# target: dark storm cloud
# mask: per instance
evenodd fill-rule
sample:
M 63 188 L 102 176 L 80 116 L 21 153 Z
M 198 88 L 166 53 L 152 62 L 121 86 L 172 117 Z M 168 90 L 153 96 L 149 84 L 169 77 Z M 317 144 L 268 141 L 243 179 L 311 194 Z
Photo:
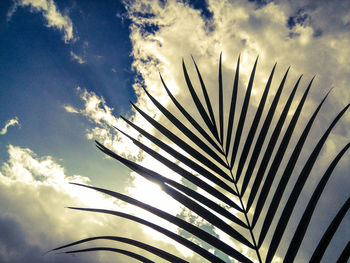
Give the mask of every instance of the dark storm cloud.
M 0 262 L 5 263 L 45 263 L 49 262 L 56 263 L 65 263 L 96 262 L 96 258 L 95 255 L 91 254 L 88 257 L 84 256 L 76 257 L 69 255 L 57 255 L 53 253 L 48 254 L 44 255 L 45 251 L 41 247 L 34 245 L 30 244 L 30 240 L 27 240 L 26 232 L 25 232 L 20 224 L 15 220 L 9 217 L 0 217 Z

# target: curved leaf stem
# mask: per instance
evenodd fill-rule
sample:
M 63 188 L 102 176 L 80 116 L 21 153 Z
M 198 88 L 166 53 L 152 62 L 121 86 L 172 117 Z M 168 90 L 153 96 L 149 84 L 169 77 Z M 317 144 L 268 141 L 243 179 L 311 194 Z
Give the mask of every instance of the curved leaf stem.
M 260 255 L 259 248 L 257 245 L 257 243 L 254 236 L 253 229 L 249 220 L 247 213 L 248 213 L 243 203 L 242 197 L 238 188 L 237 183 L 237 182 L 234 177 L 232 171 L 232 167 L 228 170 L 230 170 L 230 174 L 232 178 L 235 189 L 240 202 L 241 207 L 244 214 L 247 225 L 248 228 L 253 242 L 254 248 L 256 252 L 259 262 L 260 263 L 262 263 L 262 260 Z M 224 149 L 222 144 L 223 151 L 225 156 L 225 161 L 226 161 L 228 166 L 230 165 L 228 160 L 227 158 L 227 154 Z
M 252 227 L 248 218 L 246 209 L 244 205 L 236 182 L 234 182 L 234 185 L 238 194 L 238 195 L 242 209 L 244 213 L 244 214 L 247 224 L 250 234 L 252 238 L 253 244 L 254 245 L 257 256 L 260 263 L 262 263 L 261 257 L 260 256 L 259 249 L 256 242 L 253 231 Z M 232 170 L 230 170 L 231 175 L 233 176 L 232 174 Z

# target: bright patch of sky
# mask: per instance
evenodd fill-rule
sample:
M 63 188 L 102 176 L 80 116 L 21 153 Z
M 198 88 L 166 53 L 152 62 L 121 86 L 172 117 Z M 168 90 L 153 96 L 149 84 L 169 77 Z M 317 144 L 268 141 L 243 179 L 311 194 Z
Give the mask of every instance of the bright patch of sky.
M 120 191 L 148 202 L 171 213 L 196 222 L 235 247 L 234 242 L 219 230 L 183 210 L 181 205 L 166 197 L 159 187 L 147 181 L 110 158 L 106 158 L 93 144 L 97 140 L 122 155 L 179 182 L 181 178 L 143 152 L 113 126 L 148 145 L 153 145 L 122 120 L 120 114 L 163 140 L 163 135 L 154 129 L 130 106 L 129 99 L 152 117 L 171 127 L 168 120 L 158 112 L 143 90 L 143 86 L 176 116 L 180 116 L 166 94 L 159 77 L 160 72 L 169 88 L 184 105 L 194 105 L 185 84 L 180 62 L 183 57 L 194 84 L 199 87 L 190 55 L 194 57 L 206 84 L 213 104 L 217 104 L 217 73 L 219 54 L 223 52 L 223 77 L 225 90 L 224 103 L 228 107 L 236 59 L 241 55 L 240 90 L 245 90 L 255 58 L 260 55 L 247 122 L 251 122 L 268 76 L 275 62 L 278 63 L 269 100 L 270 104 L 286 68 L 291 67 L 281 105 L 284 103 L 298 76 L 304 74 L 297 97 L 298 101 L 313 75 L 317 75 L 291 145 L 295 144 L 310 114 L 328 91 L 334 88 L 319 115 L 296 170 L 300 171 L 307 155 L 332 119 L 350 100 L 350 36 L 350 4 L 346 1 L 216 1 L 140 1 L 111 1 L 4 0 L 0 5 L 0 201 L 0 234 L 0 256 L 0 262 L 39 262 L 130 262 L 126 256 L 89 253 L 72 258 L 61 255 L 41 255 L 54 247 L 85 237 L 101 234 L 114 234 L 139 239 L 187 258 L 191 263 L 203 261 L 176 243 L 166 244 L 164 237 L 134 223 L 113 217 L 94 215 L 68 210 L 66 206 L 111 207 L 134 212 L 175 231 L 175 227 L 147 214 L 89 190 L 68 184 L 73 181 Z M 324 229 L 337 209 L 327 210 L 328 205 L 344 203 L 350 187 L 348 177 L 350 159 L 347 153 L 339 164 L 315 215 L 317 221 L 308 233 L 298 259 L 306 262 L 315 244 L 313 239 L 320 237 L 320 227 Z M 350 116 L 347 112 L 331 134 L 320 156 L 308 189 L 313 189 L 328 163 L 350 139 Z M 339 253 L 342 248 L 336 246 L 349 236 L 349 215 L 336 237 L 333 253 Z M 239 91 L 237 108 L 242 106 L 243 93 Z M 188 109 L 193 117 L 199 117 L 194 106 Z M 297 108 L 293 103 L 289 116 Z M 327 251 L 326 260 L 331 258 L 332 253 Z M 285 246 L 277 252 L 283 254 Z M 181 134 L 175 127 L 174 133 Z M 168 155 L 158 149 L 163 156 Z

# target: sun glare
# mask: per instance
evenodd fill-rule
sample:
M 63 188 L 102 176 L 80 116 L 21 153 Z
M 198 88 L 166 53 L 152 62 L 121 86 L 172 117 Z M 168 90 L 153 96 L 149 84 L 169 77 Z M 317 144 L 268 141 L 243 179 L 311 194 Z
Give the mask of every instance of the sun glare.
M 128 193 L 133 197 L 145 203 L 150 204 L 154 206 L 159 209 L 164 210 L 173 215 L 175 215 L 181 211 L 181 205 L 174 200 L 161 190 L 160 186 L 147 180 L 140 176 L 136 175 L 133 182 L 133 186 L 128 189 Z
M 130 196 L 145 203 L 149 204 L 159 209 L 167 212 L 175 216 L 181 212 L 183 207 L 180 204 L 163 192 L 160 186 L 145 179 L 139 175 L 133 173 L 134 177 L 133 186 L 127 189 Z M 193 255 L 192 251 L 160 233 L 146 226 L 141 226 L 144 232 L 155 240 L 162 241 L 174 245 L 179 252 L 182 253 L 185 257 L 189 257 Z M 132 213 L 135 213 L 137 216 L 145 219 L 164 228 L 173 232 L 177 232 L 178 227 L 142 209 L 130 208 Z

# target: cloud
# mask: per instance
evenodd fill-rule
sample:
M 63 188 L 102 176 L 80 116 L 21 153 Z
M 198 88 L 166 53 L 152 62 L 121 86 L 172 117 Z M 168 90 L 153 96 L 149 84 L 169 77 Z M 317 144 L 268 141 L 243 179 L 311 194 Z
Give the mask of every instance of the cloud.
M 76 215 L 68 213 L 64 207 L 68 205 L 67 201 L 73 204 L 84 204 L 76 200 L 78 196 L 68 183 L 70 181 L 86 183 L 89 182 L 87 178 L 77 176 L 73 177 L 66 177 L 63 168 L 53 161 L 51 157 L 38 158 L 31 150 L 10 145 L 8 149 L 9 156 L 9 160 L 3 163 L 0 171 L 1 199 L 0 203 L 1 209 L 0 215 L 1 227 L 7 230 L 1 232 L 0 243 L 0 256 L 1 262 L 45 262 L 48 260 L 52 260 L 52 256 L 42 257 L 42 254 L 67 239 L 82 236 L 83 232 L 74 230 L 74 225 L 77 221 Z M 67 224 L 71 219 L 73 225 Z M 58 229 L 57 224 L 63 225 Z
M 350 51 L 349 46 L 350 38 L 348 34 L 349 26 L 346 22 L 350 8 L 350 4 L 345 4 L 335 1 L 330 5 L 324 1 L 306 5 L 304 1 L 288 2 L 271 2 L 258 3 L 247 1 L 212 1 L 201 7 L 213 15 L 204 17 L 202 10 L 193 8 L 184 2 L 176 1 L 161 2 L 155 1 L 125 1 L 128 18 L 132 21 L 130 37 L 133 47 L 133 67 L 141 76 L 133 86 L 138 98 L 137 105 L 148 110 L 150 114 L 170 128 L 169 121 L 160 115 L 142 90 L 142 85 L 175 115 L 178 111 L 175 106 L 168 100 L 159 78 L 158 71 L 162 74 L 169 88 L 183 105 L 193 105 L 192 99 L 187 89 L 181 67 L 181 57 L 184 57 L 189 73 L 201 99 L 203 99 L 195 71 L 189 57 L 191 53 L 196 60 L 207 87 L 213 105 L 218 105 L 217 73 L 219 53 L 223 53 L 224 113 L 227 113 L 231 96 L 232 82 L 237 56 L 241 53 L 240 79 L 237 109 L 242 107 L 243 96 L 255 58 L 259 54 L 259 61 L 252 93 L 251 103 L 247 117 L 247 123 L 251 123 L 263 89 L 273 65 L 277 61 L 277 68 L 269 98 L 270 103 L 288 66 L 292 66 L 278 111 L 281 112 L 282 107 L 298 76 L 304 74 L 297 97 L 297 101 L 313 75 L 317 76 L 290 144 L 293 148 L 310 115 L 329 89 L 335 87 L 325 104 L 315 123 L 297 167 L 296 174 L 301 170 L 304 161 L 333 118 L 350 100 L 349 83 L 350 62 L 345 59 Z M 310 192 L 330 161 L 350 137 L 350 115 L 346 114 L 334 130 L 322 152 L 311 176 L 311 184 L 306 187 L 304 197 Z M 349 166 L 348 157 L 344 156 L 344 160 L 338 166 L 337 181 L 344 184 Z M 324 199 L 336 198 L 339 204 L 343 202 L 346 191 L 344 187 L 342 191 L 328 191 Z M 306 251 L 311 250 L 313 243 L 309 242 L 300 257 L 308 258 Z M 190 113 L 197 119 L 201 119 L 195 107 L 189 107 Z M 246 139 L 248 124 L 243 130 L 242 143 Z M 192 126 L 184 118 L 178 117 L 185 125 Z M 158 137 L 163 138 L 154 128 L 151 132 Z M 319 211 L 327 211 L 324 201 Z M 235 117 L 235 128 L 239 117 L 239 110 Z M 219 110 L 214 108 L 216 118 Z M 276 117 L 271 127 L 277 123 Z M 301 204 L 297 209 L 304 209 Z M 179 133 L 175 127 L 172 131 Z M 317 232 L 316 227 L 311 232 Z M 228 114 L 224 114 L 227 121 Z
M 10 9 L 7 14 L 7 20 L 9 21 L 14 13 L 18 7 L 30 7 L 30 11 L 34 13 L 40 12 L 47 21 L 47 27 L 52 27 L 57 29 L 63 32 L 64 36 L 63 38 L 66 44 L 67 43 L 75 40 L 73 29 L 73 25 L 71 20 L 68 15 L 62 15 L 57 8 L 56 3 L 52 0 L 14 0 L 14 5 Z
M 83 109 L 77 109 L 70 105 L 65 105 L 64 107 L 67 112 L 83 115 L 95 126 L 88 129 L 86 134 L 87 138 L 91 140 L 94 139 L 113 149 L 124 156 L 134 160 L 141 159 L 141 153 L 138 147 L 137 147 L 128 139 L 116 133 L 114 127 L 118 127 L 129 134 L 137 138 L 138 134 L 126 124 L 126 122 L 119 118 L 116 118 L 113 114 L 114 109 L 106 105 L 105 100 L 101 97 L 97 96 L 94 92 L 89 92 L 86 90 L 78 87 L 77 90 L 78 94 L 84 103 Z
M 16 117 L 12 119 L 11 119 L 6 122 L 4 127 L 1 129 L 0 134 L 1 135 L 5 135 L 7 133 L 8 127 L 18 125 L 20 128 L 20 124 L 17 117 Z
M 217 71 L 219 54 L 223 51 L 223 75 L 225 107 L 229 106 L 231 95 L 232 81 L 237 58 L 241 53 L 240 79 L 237 109 L 241 107 L 243 99 L 243 91 L 247 85 L 251 69 L 258 54 L 259 59 L 247 122 L 251 121 L 264 87 L 273 65 L 277 61 L 277 68 L 272 85 L 269 101 L 272 99 L 286 69 L 292 65 L 283 96 L 284 100 L 279 106 L 278 111 L 280 112 L 285 99 L 292 88 L 298 76 L 304 74 L 298 94 L 298 98 L 312 77 L 317 74 L 296 132 L 300 134 L 303 125 L 328 90 L 335 87 L 326 102 L 321 113 L 314 126 L 312 138 L 319 138 L 324 131 L 324 122 L 329 123 L 334 117 L 350 100 L 349 83 L 350 62 L 343 58 L 348 58 L 350 38 L 346 32 L 349 26 L 335 18 L 339 16 L 346 18 L 350 9 L 349 3 L 342 6 L 336 1 L 329 5 L 324 2 L 307 5 L 300 1 L 292 2 L 266 2 L 262 4 L 246 1 L 208 1 L 204 7 L 213 14 L 209 17 L 203 16 L 201 11 L 193 8 L 183 2 L 170 1 L 164 4 L 157 1 L 150 1 L 146 4 L 142 1 L 125 1 L 128 18 L 132 21 L 130 37 L 133 47 L 132 54 L 134 58 L 133 67 L 141 76 L 133 86 L 138 96 L 137 106 L 148 109 L 151 115 L 163 122 L 168 123 L 165 117 L 161 117 L 142 89 L 142 85 L 175 115 L 178 111 L 169 100 L 159 78 L 158 71 L 162 74 L 169 88 L 184 105 L 193 105 L 192 99 L 187 89 L 181 67 L 181 58 L 183 56 L 194 86 L 203 100 L 195 70 L 189 56 L 193 55 L 204 79 L 213 105 L 217 105 Z M 350 115 L 346 113 L 341 122 L 332 133 L 336 135 L 329 140 L 337 138 L 338 142 L 333 144 L 344 145 L 350 136 L 349 123 Z M 322 155 L 329 161 L 329 156 L 334 156 L 335 152 L 329 147 Z M 194 107 L 189 109 L 192 116 L 201 118 Z M 288 25 L 289 20 L 293 21 L 293 26 Z M 214 114 L 218 115 L 218 110 L 214 108 Z M 235 119 L 235 125 L 238 118 L 238 112 Z M 310 142 L 309 149 L 314 146 Z M 229 117 L 225 113 L 225 120 Z M 317 34 L 320 29 L 323 33 Z M 229 112 L 227 108 L 223 112 Z M 158 132 L 152 131 L 160 136 Z M 180 119 L 189 124 L 186 120 Z
M 196 90 L 203 101 L 195 70 L 189 56 L 193 55 L 204 79 L 213 105 L 218 105 L 218 54 L 223 53 L 224 111 L 226 120 L 231 95 L 232 83 L 237 57 L 241 53 L 240 78 L 237 108 L 241 109 L 244 93 L 255 58 L 259 54 L 259 61 L 246 123 L 251 123 L 268 76 L 275 62 L 278 62 L 268 101 L 270 103 L 288 66 L 292 65 L 281 101 L 277 110 L 281 112 L 286 99 L 299 75 L 304 74 L 296 99 L 300 100 L 301 96 L 312 76 L 317 75 L 290 145 L 293 148 L 309 117 L 328 90 L 335 87 L 322 109 L 314 125 L 299 162 L 295 170 L 297 174 L 302 168 L 305 160 L 333 118 L 350 101 L 349 82 L 350 62 L 345 59 L 349 56 L 348 13 L 350 8 L 348 4 L 339 5 L 340 1 L 335 1 L 330 4 L 321 1 L 316 4 L 304 4 L 304 1 L 283 2 L 263 1 L 207 1 L 200 11 L 189 5 L 184 1 L 124 1 L 127 12 L 125 16 L 131 21 L 130 30 L 130 37 L 132 45 L 133 67 L 140 77 L 136 79 L 133 87 L 137 96 L 136 104 L 156 120 L 158 120 L 173 132 L 182 136 L 180 131 L 172 127 L 167 119 L 159 113 L 143 91 L 143 86 L 186 126 L 192 127 L 190 123 L 181 116 L 175 106 L 171 103 L 160 81 L 158 72 L 161 73 L 168 87 L 183 105 L 194 105 L 186 86 L 181 67 L 181 58 L 183 57 Z M 137 151 L 130 142 L 110 128 L 110 125 L 123 125 L 120 119 L 112 116 L 113 109 L 107 106 L 103 98 L 91 92 L 83 91 L 80 95 L 85 104 L 83 110 L 75 110 L 90 120 L 96 126 L 88 131 L 88 138 L 97 138 L 105 142 L 120 154 L 135 156 Z M 347 113 L 334 130 L 322 152 L 310 178 L 311 184 L 305 190 L 303 197 L 308 195 L 318 181 L 325 168 L 341 147 L 347 143 L 350 136 L 349 122 L 350 117 Z M 348 185 L 346 176 L 349 170 L 349 157 L 344 156 L 344 160 L 338 165 L 336 184 L 329 187 L 324 199 L 341 203 L 347 191 L 345 186 L 341 187 L 341 191 L 335 190 L 335 185 Z M 131 112 L 129 119 L 160 139 L 164 139 L 163 135 L 152 127 L 138 114 Z M 314 244 L 310 242 L 300 254 L 300 261 L 307 261 L 308 253 Z M 319 205 L 319 212 L 330 217 L 327 207 L 328 200 Z M 120 126 L 132 136 L 147 142 L 128 126 Z M 188 106 L 189 113 L 196 119 L 201 119 L 194 106 Z M 310 233 L 320 236 L 320 226 L 317 222 Z M 152 163 L 152 159 L 144 155 L 138 162 Z M 241 142 L 245 141 L 248 129 L 245 125 Z M 239 109 L 235 117 L 235 128 L 239 117 Z M 291 114 L 295 109 L 297 104 L 293 104 Z M 278 121 L 274 117 L 272 127 Z M 217 107 L 214 116 L 219 116 Z M 296 210 L 304 208 L 302 203 Z M 286 122 L 290 122 L 290 113 Z M 322 226 L 326 227 L 327 219 Z
M 113 127 L 117 127 L 129 135 L 140 140 L 142 140 L 137 132 L 126 124 L 126 122 L 120 118 L 113 117 L 113 108 L 107 106 L 104 99 L 91 92 L 77 88 L 78 93 L 80 97 L 84 102 L 84 109 L 77 109 L 68 105 L 64 106 L 65 110 L 70 113 L 80 114 L 86 117 L 93 124 L 93 128 L 87 129 L 86 135 L 89 140 L 97 140 L 117 153 L 131 160 L 136 161 L 147 167 L 152 168 L 157 167 L 157 171 L 166 176 L 172 177 L 172 179 L 180 180 L 180 177 L 168 169 L 157 162 L 150 156 L 144 156 L 143 152 L 129 139 L 125 136 L 117 132 Z M 140 200 L 147 201 L 174 214 L 181 210 L 181 207 L 165 194 L 164 194 L 159 187 L 139 176 L 135 173 L 131 173 L 132 181 L 131 185 L 125 190 L 132 196 Z M 144 120 L 140 125 L 144 126 Z M 144 141 L 145 145 L 150 142 Z
M 0 261 L 5 263 L 10 262 L 105 262 L 129 262 L 129 258 L 115 253 L 90 253 L 74 257 L 50 253 L 42 255 L 47 251 L 53 248 L 82 238 L 100 235 L 118 235 L 131 238 L 141 239 L 147 243 L 152 243 L 161 248 L 169 245 L 154 239 L 143 232 L 138 224 L 117 217 L 70 210 L 64 207 L 71 206 L 104 208 L 133 213 L 137 213 L 136 208 L 131 208 L 119 201 L 90 190 L 69 184 L 69 182 L 88 184 L 90 180 L 86 177 L 77 175 L 69 176 L 65 174 L 65 169 L 50 156 L 39 156 L 29 149 L 9 145 L 8 150 L 9 157 L 8 161 L 4 162 L 0 170 L 0 231 Z M 120 243 L 111 243 L 101 242 L 95 245 L 106 245 L 127 249 Z M 144 251 L 135 249 L 135 252 L 144 254 Z M 171 249 L 176 253 L 175 248 Z
M 144 142 L 147 146 L 151 142 L 144 141 L 135 130 L 128 126 L 124 120 L 113 116 L 113 108 L 107 106 L 105 100 L 101 97 L 97 96 L 94 92 L 90 92 L 77 88 L 78 94 L 85 104 L 81 110 L 69 105 L 64 106 L 65 110 L 70 113 L 83 115 L 91 122 L 94 127 L 87 129 L 86 135 L 89 140 L 97 140 L 117 153 L 129 159 L 137 162 L 150 169 L 155 169 L 161 174 L 174 180 L 181 181 L 180 176 L 176 174 L 168 168 L 156 161 L 151 157 L 145 154 L 129 139 L 115 130 L 114 127 L 117 127 L 127 134 Z M 134 172 L 130 173 L 131 178 L 131 182 L 129 186 L 125 191 L 131 196 L 148 204 L 152 205 L 169 213 L 175 215 L 182 211 L 182 206 L 162 191 L 160 187 L 150 182 Z M 198 259 L 192 252 L 173 241 L 166 238 L 161 234 L 145 227 L 141 228 L 155 240 L 163 241 L 166 240 L 168 244 L 172 244 L 186 257 L 190 257 L 192 262 L 196 262 Z M 177 232 L 177 227 L 161 219 L 142 210 L 138 210 L 137 214 L 142 217 L 152 222 L 156 222 L 167 229 Z M 139 124 L 142 127 L 149 125 L 139 118 Z M 135 212 L 135 208 L 130 208 L 130 212 Z M 169 155 L 162 151 L 161 154 L 167 156 Z M 131 118 L 136 124 L 137 122 L 135 119 Z
M 51 256 L 43 255 L 42 247 L 32 244 L 28 241 L 26 236 L 26 232 L 18 222 L 12 218 L 8 217 L 4 217 L 0 216 L 0 228 L 1 232 L 0 239 L 0 261 L 4 263 L 10 263 L 14 262 L 18 263 L 22 262 L 33 263 L 38 263 L 51 262 L 64 263 L 77 262 L 75 263 L 84 262 L 95 262 L 96 258 L 92 255 L 90 258 L 78 257 L 70 257 L 58 255 Z
M 71 50 L 70 54 L 73 60 L 80 64 L 83 64 L 87 62 L 81 57 L 76 54 L 72 51 Z
M 72 113 L 79 113 L 79 111 L 73 107 L 69 105 L 65 105 L 64 108 L 67 112 Z

